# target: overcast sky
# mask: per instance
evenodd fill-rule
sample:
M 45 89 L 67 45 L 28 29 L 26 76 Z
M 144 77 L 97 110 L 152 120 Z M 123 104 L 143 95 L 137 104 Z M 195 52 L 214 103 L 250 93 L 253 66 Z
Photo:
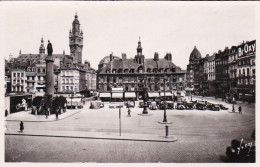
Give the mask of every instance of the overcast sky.
M 188 63 L 190 53 L 196 45 L 203 57 L 207 54 L 212 54 L 220 49 L 241 43 L 243 40 L 247 41 L 256 39 L 256 12 L 255 3 L 249 3 L 241 2 L 237 3 L 219 2 L 215 3 L 205 2 L 188 3 L 174 2 L 78 2 L 1 2 L 1 21 L 2 25 L 0 31 L 2 33 L 1 42 L 3 54 L 7 58 L 10 53 L 17 58 L 20 48 L 23 53 L 39 53 L 39 48 L 42 35 L 47 46 L 47 39 L 52 42 L 54 53 L 63 53 L 63 49 L 69 55 L 69 33 L 76 11 L 84 34 L 83 61 L 86 60 L 90 61 L 92 67 L 96 69 L 99 62 L 103 57 L 108 55 L 112 52 L 117 56 L 121 57 L 121 53 L 126 53 L 128 57 L 133 57 L 136 53 L 137 44 L 139 36 L 141 37 L 143 52 L 146 58 L 152 58 L 155 52 L 159 52 L 159 57 L 163 57 L 168 52 L 172 53 L 174 63 L 184 69 Z

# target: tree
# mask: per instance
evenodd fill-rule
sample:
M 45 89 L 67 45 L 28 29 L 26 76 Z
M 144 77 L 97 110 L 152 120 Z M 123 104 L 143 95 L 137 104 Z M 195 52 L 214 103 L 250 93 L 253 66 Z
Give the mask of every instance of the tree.
M 58 111 L 60 114 L 61 112 L 62 107 L 64 110 L 65 104 L 66 102 L 67 104 L 67 101 L 65 97 L 61 96 L 58 96 L 54 98 L 53 101 L 53 112 L 56 113 Z

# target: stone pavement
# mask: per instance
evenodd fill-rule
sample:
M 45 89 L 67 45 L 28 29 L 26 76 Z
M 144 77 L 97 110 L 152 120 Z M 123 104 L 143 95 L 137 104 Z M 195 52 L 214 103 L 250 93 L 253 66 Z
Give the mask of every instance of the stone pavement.
M 106 133 L 99 132 L 81 131 L 56 131 L 42 130 L 38 131 L 28 130 L 24 130 L 23 132 L 11 130 L 6 129 L 5 135 L 12 135 L 31 136 L 35 136 L 52 137 L 56 137 L 75 138 L 98 139 L 115 140 L 121 140 L 140 141 L 163 142 L 173 142 L 177 141 L 176 137 L 175 137 L 171 135 L 167 137 L 153 134 L 140 134 L 126 133 L 122 133 L 120 137 L 119 132 L 117 133 L 106 132 Z
M 20 111 L 22 112 L 18 112 L 10 114 L 6 117 L 5 116 L 5 121 L 15 121 L 32 122 L 45 122 L 56 121 L 56 115 L 54 114 L 49 115 L 47 119 L 45 115 L 37 115 L 31 114 L 31 111 Z M 67 110 L 66 112 L 59 115 L 58 120 L 61 120 L 76 114 L 80 112 L 81 112 L 82 109 L 76 109 L 72 110 L 68 109 Z

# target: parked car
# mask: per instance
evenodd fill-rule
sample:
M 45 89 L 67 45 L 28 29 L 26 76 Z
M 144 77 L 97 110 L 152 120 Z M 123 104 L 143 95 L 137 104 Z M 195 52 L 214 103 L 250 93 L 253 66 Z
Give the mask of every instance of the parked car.
M 189 102 L 185 102 L 186 106 L 186 109 L 194 109 L 195 107 L 195 103 L 192 101 L 187 101 Z
M 124 105 L 128 108 L 134 108 L 135 106 L 135 102 L 133 101 L 125 101 Z
M 144 108 L 144 102 L 140 101 L 139 104 L 139 108 Z
M 157 110 L 157 105 L 155 101 L 151 102 L 151 104 L 149 105 L 149 109 L 153 110 Z
M 219 104 L 220 109 L 224 110 L 228 110 L 228 108 L 222 104 Z
M 217 111 L 221 110 L 220 109 L 219 105 L 217 104 L 211 103 L 207 103 L 207 107 L 206 108 L 210 110 Z
M 90 104 L 90 109 L 96 109 L 103 108 L 104 107 L 104 103 L 100 101 L 91 101 Z
M 225 102 L 228 103 L 234 104 L 232 103 L 236 104 L 236 102 L 233 98 L 232 96 L 229 97 L 225 99 Z
M 200 100 L 198 101 L 197 101 L 196 105 L 196 109 L 202 110 L 206 110 L 207 106 L 207 101 L 204 101 Z
M 158 106 L 159 109 L 164 109 L 166 106 L 166 109 L 174 109 L 174 103 L 171 101 L 161 101 Z
M 178 102 L 177 101 L 176 109 L 182 110 L 186 109 L 186 104 L 182 101 Z
M 241 138 L 243 139 L 233 139 L 231 142 L 231 146 L 227 147 L 226 152 L 226 154 L 231 162 L 249 162 L 254 163 L 255 161 L 255 149 L 256 151 L 255 143 L 255 139 L 245 139 Z

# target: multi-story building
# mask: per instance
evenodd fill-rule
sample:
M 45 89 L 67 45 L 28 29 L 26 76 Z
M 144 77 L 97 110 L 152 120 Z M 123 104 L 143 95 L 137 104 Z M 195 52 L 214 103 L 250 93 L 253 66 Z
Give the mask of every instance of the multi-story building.
M 230 93 L 235 94 L 237 91 L 237 63 L 238 55 L 238 51 L 236 46 L 232 46 L 230 49 L 228 61 L 229 75 L 229 81 Z
M 253 101 L 255 100 L 255 78 L 256 80 L 255 71 L 255 64 L 256 44 L 256 40 L 252 40 L 254 41 L 245 42 L 238 46 L 238 51 L 237 70 L 238 70 L 237 75 L 238 83 L 237 88 L 238 98 L 242 100 L 246 100 Z
M 204 58 L 198 57 L 197 61 L 190 61 L 187 67 L 187 80 L 189 84 L 193 76 L 194 92 L 198 91 L 200 93 L 201 90 L 205 92 L 208 86 L 208 91 L 210 95 L 216 95 L 219 97 L 225 98 L 230 95 L 234 96 L 239 99 L 244 100 L 250 99 L 250 101 L 255 101 L 255 60 L 256 44 L 256 40 L 244 42 L 240 45 L 236 46 L 232 46 L 231 48 L 226 47 L 223 51 L 219 50 L 218 53 L 215 53 L 211 56 L 207 56 Z M 201 74 L 204 73 L 204 75 Z
M 208 77 L 209 91 L 209 95 L 214 95 L 215 93 L 215 52 L 213 55 L 208 57 Z
M 94 69 L 90 67 L 90 64 L 81 64 L 82 59 L 83 37 L 83 33 L 80 29 L 80 24 L 76 13 L 74 20 L 72 24 L 72 32 L 70 29 L 69 36 L 69 46 L 71 51 L 70 55 L 66 55 L 63 50 L 63 54 L 53 54 L 52 56 L 54 60 L 54 75 L 55 85 L 54 83 L 55 92 L 58 93 L 64 92 L 73 89 L 74 93 L 87 89 L 87 81 L 93 91 L 95 89 L 96 81 L 95 76 L 96 74 Z M 38 95 L 42 97 L 45 93 L 46 85 L 46 64 L 45 59 L 47 55 L 45 53 L 44 41 L 42 37 L 38 54 L 22 54 L 21 49 L 17 58 L 13 58 L 6 62 L 6 80 L 8 80 L 8 71 L 15 73 L 16 78 L 11 75 L 10 79 L 12 87 L 10 91 L 15 92 L 22 91 L 30 93 L 35 93 L 37 97 Z M 24 71 L 25 81 L 17 80 L 17 71 Z M 88 81 L 85 80 L 88 75 Z M 21 82 L 24 82 L 24 85 L 21 85 Z M 66 82 L 62 82 L 64 78 Z M 68 83 L 67 80 L 68 78 L 70 78 Z M 72 78 L 73 82 L 70 82 Z M 6 83 L 6 88 L 8 87 Z
M 12 77 L 11 84 L 11 91 L 16 92 L 25 92 L 26 85 L 27 85 L 25 81 L 26 81 L 25 69 L 21 69 L 17 68 L 18 69 L 13 69 L 11 73 L 11 79 Z
M 142 52 L 141 42 L 139 39 L 137 50 L 137 55 L 133 58 L 127 58 L 127 54 L 122 54 L 121 58 L 116 57 L 112 54 L 108 57 L 103 58 L 100 62 L 98 71 L 97 72 L 97 90 L 100 92 L 111 92 L 113 88 L 122 88 L 126 92 L 136 92 L 138 98 L 142 93 L 144 88 L 146 88 L 148 92 L 162 92 L 164 89 L 164 80 L 166 80 L 166 91 L 178 90 L 183 89 L 185 80 L 185 75 L 186 71 L 182 70 L 172 62 L 172 57 L 171 53 L 167 53 L 164 58 L 159 58 L 159 54 L 157 53 L 154 54 L 154 58 L 150 59 L 146 59 Z
M 194 78 L 195 73 L 194 70 L 195 66 L 199 64 L 201 58 L 201 54 L 197 48 L 196 49 L 196 45 L 190 55 L 189 60 L 189 64 L 187 66 L 187 72 L 186 76 L 187 82 L 187 87 L 191 89 L 189 90 L 193 90 L 194 86 L 194 80 L 195 76 Z
M 224 51 L 218 50 L 220 51 L 216 54 L 215 59 L 216 65 L 215 63 L 216 69 L 216 73 L 215 71 L 216 77 L 216 92 L 219 97 L 221 97 L 225 98 L 225 94 L 229 92 L 229 87 L 228 83 L 229 77 L 228 69 L 230 68 L 228 66 L 229 50 L 227 46 Z

